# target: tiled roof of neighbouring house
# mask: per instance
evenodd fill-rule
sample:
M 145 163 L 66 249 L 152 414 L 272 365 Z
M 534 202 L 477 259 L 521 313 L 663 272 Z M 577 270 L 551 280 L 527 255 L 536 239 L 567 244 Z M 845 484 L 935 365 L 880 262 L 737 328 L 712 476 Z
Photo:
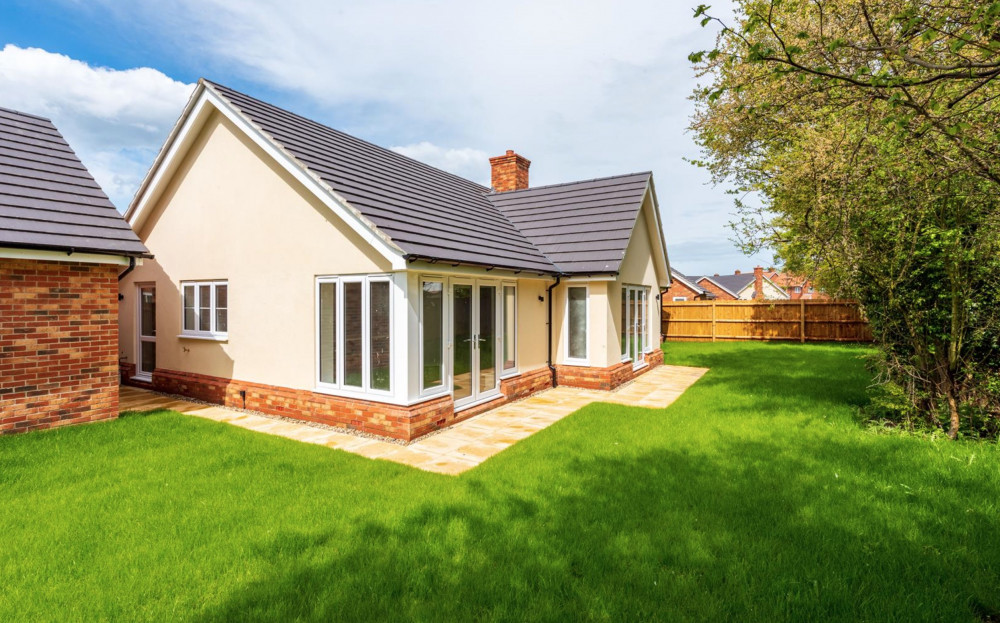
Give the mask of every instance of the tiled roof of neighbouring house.
M 0 247 L 26 248 L 133 256 L 149 256 L 148 251 L 52 123 L 45 118 L 0 108 Z
M 755 279 L 754 275 L 751 271 L 750 273 L 745 273 L 729 275 L 712 276 L 695 276 L 690 278 L 698 281 L 705 279 L 709 279 L 721 287 L 729 292 L 734 296 L 738 296 L 739 292 L 749 285 L 752 285 Z
M 489 188 L 338 131 L 216 83 L 204 81 L 213 90 L 371 222 L 412 259 L 443 261 L 548 273 L 617 273 L 649 183 L 650 172 L 493 194 Z

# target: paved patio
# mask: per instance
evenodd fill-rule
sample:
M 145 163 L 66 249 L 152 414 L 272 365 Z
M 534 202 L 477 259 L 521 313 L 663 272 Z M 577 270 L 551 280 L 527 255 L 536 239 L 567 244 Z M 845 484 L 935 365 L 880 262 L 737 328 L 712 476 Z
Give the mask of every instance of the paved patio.
M 592 402 L 603 402 L 651 408 L 665 408 L 701 377 L 708 369 L 665 365 L 650 371 L 615 391 L 606 392 L 566 387 L 558 387 L 497 408 L 405 445 L 398 444 L 296 422 L 248 413 L 222 407 L 193 403 L 133 387 L 121 386 L 120 409 L 138 411 L 168 409 L 302 442 L 318 444 L 375 459 L 385 459 L 433 472 L 456 475 L 472 468 L 517 442 L 549 426 Z

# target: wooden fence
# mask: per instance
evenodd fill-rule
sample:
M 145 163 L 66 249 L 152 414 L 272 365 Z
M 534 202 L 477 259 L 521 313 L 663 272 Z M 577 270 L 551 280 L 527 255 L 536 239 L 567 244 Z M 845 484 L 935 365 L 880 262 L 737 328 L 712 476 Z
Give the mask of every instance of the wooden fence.
M 857 303 L 852 301 L 818 300 L 774 301 L 699 301 L 663 301 L 661 318 L 662 332 L 666 340 L 687 341 L 744 340 L 763 340 L 869 342 L 872 338 L 867 321 L 863 318 Z

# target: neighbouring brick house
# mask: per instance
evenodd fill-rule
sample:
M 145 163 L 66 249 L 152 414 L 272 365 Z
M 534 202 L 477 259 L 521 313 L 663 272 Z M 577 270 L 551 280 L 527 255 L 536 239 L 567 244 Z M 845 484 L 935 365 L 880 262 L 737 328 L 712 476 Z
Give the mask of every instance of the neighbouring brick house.
M 114 418 L 118 416 L 118 276 L 138 259 L 150 255 L 50 121 L 44 118 L 0 108 L 0 276 L 0 434 L 18 432 Z
M 659 293 L 672 283 L 652 175 L 648 172 L 539 187 L 528 186 L 529 160 L 511 150 L 491 160 L 491 189 L 358 139 L 226 87 L 202 80 L 125 216 L 155 257 L 122 281 L 122 369 L 127 381 L 205 400 L 408 439 L 558 383 L 608 390 L 663 362 L 659 342 Z M 142 334 L 146 321 L 160 328 L 155 338 Z M 144 302 L 155 296 L 155 310 Z
M 695 276 L 690 278 L 699 286 L 711 293 L 719 300 L 788 300 L 789 296 L 786 291 L 764 274 L 764 268 L 757 266 L 752 273 L 737 271 L 730 275 Z
M 691 300 L 707 300 L 717 298 L 714 293 L 699 285 L 694 280 L 694 278 L 686 276 L 675 269 L 671 268 L 671 284 L 669 288 L 662 293 L 662 300 L 666 302 L 690 301 Z
M 768 278 L 787 292 L 791 300 L 829 300 L 830 296 L 815 287 L 810 278 L 790 273 L 785 273 L 776 271 L 772 268 L 765 272 Z

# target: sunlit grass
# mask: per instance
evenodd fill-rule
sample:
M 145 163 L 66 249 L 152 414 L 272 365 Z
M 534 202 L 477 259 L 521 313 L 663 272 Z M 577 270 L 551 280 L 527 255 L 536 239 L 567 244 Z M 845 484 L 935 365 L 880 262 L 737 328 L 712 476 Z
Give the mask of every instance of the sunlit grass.
M 667 411 L 593 404 L 459 477 L 443 476 L 167 412 L 128 416 L 114 422 L 0 439 L 0 620 L 516 620 L 788 620 L 980 621 L 1000 611 L 1000 452 L 995 444 L 959 443 L 869 432 L 856 421 L 868 379 L 855 347 L 742 344 L 669 344 L 667 363 L 709 366 L 712 370 Z

